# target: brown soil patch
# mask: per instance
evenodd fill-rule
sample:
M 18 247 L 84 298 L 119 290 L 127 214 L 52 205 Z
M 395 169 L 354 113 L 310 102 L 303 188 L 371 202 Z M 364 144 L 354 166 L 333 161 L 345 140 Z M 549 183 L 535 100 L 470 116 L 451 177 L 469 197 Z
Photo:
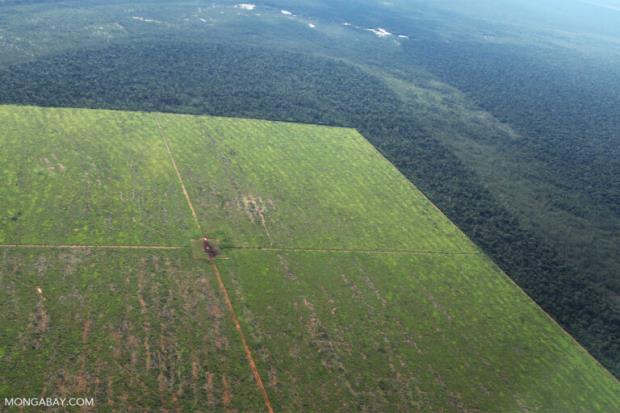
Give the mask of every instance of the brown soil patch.
M 269 377 L 268 386 L 271 387 L 276 387 L 278 383 L 277 372 L 275 368 L 276 367 L 271 366 L 269 373 Z
M 50 317 L 46 310 L 45 302 L 45 298 L 41 289 L 38 286 L 35 290 L 38 298 L 31 326 L 33 333 L 32 346 L 37 350 L 41 348 L 43 343 L 44 334 L 48 331 L 49 327 Z
M 108 377 L 106 385 L 106 404 L 111 407 L 114 405 L 114 396 L 113 385 L 113 381 L 112 377 Z
M 90 318 L 87 318 L 84 322 L 83 324 L 82 341 L 85 346 L 88 344 L 88 340 L 90 331 L 91 323 Z
M 229 382 L 227 376 L 224 374 L 222 378 L 223 392 L 222 401 L 224 406 L 227 407 L 231 404 L 232 398 L 231 390 Z
M 76 392 L 79 394 L 84 394 L 87 388 L 86 369 L 86 360 L 88 344 L 89 335 L 91 326 L 91 322 L 89 317 L 87 317 L 83 324 L 82 337 L 82 342 L 83 346 L 82 351 L 79 358 L 80 360 L 80 371 L 78 375 L 77 382 L 77 387 Z
M 271 236 L 267 227 L 266 214 L 275 209 L 275 203 L 270 199 L 263 200 L 263 198 L 252 195 L 242 195 L 237 202 L 237 207 L 246 214 L 249 220 L 253 223 L 260 223 L 269 239 L 271 243 Z
M 192 391 L 194 395 L 194 398 L 197 398 L 198 394 L 198 387 L 200 371 L 200 367 L 199 362 L 195 354 L 195 353 L 192 352 L 191 373 L 191 380 Z
M 122 345 L 121 334 L 117 331 L 113 331 L 112 330 L 111 335 L 114 341 L 114 346 L 112 350 L 113 360 L 117 360 L 121 357 L 122 353 L 121 348 L 122 350 Z
M 205 385 L 204 387 L 207 394 L 207 403 L 212 409 L 214 405 L 215 407 L 216 402 L 214 396 L 214 380 L 215 376 L 214 373 L 208 372 L 206 374 L 206 380 Z
M 41 166 L 47 169 L 49 173 L 63 172 L 66 170 L 65 166 L 58 162 L 58 158 L 54 155 L 52 153 L 51 157 L 55 159 L 51 162 L 50 159 L 46 157 L 43 157 L 39 158 Z

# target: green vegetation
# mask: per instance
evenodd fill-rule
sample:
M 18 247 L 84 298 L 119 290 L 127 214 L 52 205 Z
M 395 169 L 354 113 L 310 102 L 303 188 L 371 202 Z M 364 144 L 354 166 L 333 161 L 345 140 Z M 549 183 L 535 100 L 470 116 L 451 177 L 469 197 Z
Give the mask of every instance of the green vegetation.
M 0 249 L 0 281 L 3 287 L 0 293 L 0 346 L 7 350 L 0 362 L 0 398 L 9 397 L 94 397 L 96 412 L 140 410 L 154 411 L 164 409 L 187 411 L 206 409 L 213 411 L 262 411 L 263 401 L 257 390 L 215 279 L 207 267 L 192 259 L 188 252 L 75 250 L 65 249 Z
M 60 396 L 80 394 L 95 396 L 97 411 L 140 409 L 263 411 L 266 406 L 253 376 L 225 294 L 229 296 L 275 411 L 496 411 L 609 412 L 620 408 L 619 382 L 553 322 L 355 130 L 265 121 L 181 115 L 4 106 L 0 110 L 4 127 L 0 141 L 12 142 L 21 135 L 29 145 L 7 144 L 4 159 L 22 159 L 0 169 L 17 177 L 30 177 L 33 167 L 48 150 L 79 148 L 82 159 L 102 160 L 85 166 L 101 187 L 129 191 L 140 187 L 157 189 L 131 200 L 112 215 L 119 221 L 99 221 L 87 212 L 91 201 L 102 196 L 97 192 L 83 192 L 76 198 L 73 215 L 57 215 L 67 229 L 86 219 L 102 227 L 99 233 L 80 239 L 68 231 L 51 238 L 49 244 L 89 243 L 86 248 L 0 246 L 0 349 L 4 349 L 0 364 L 0 399 L 21 394 Z M 184 186 L 203 230 L 219 243 L 222 253 L 213 263 L 197 258 L 197 229 L 183 191 Z M 187 225 L 162 225 L 157 236 L 136 223 L 158 219 L 157 211 L 172 211 L 171 221 Z M 75 184 L 43 179 L 37 186 L 50 195 L 89 182 L 77 175 Z M 35 195 L 1 186 L 16 206 Z M 56 157 L 68 171 L 81 165 L 77 156 Z M 14 220 L 4 221 L 0 231 L 3 238 L 15 237 Z M 159 206 L 153 212 L 135 215 L 143 198 Z M 27 211 L 32 222 L 47 222 L 45 209 Z M 175 250 L 163 250 L 152 244 L 161 234 Z M 113 146 L 101 143 L 99 135 L 121 133 L 126 139 L 110 137 Z M 137 246 L 144 239 L 146 249 L 109 248 L 124 242 Z M 18 244 L 30 238 L 11 238 Z
M 476 251 L 460 231 L 429 202 L 358 133 L 349 129 L 261 121 L 224 118 L 157 115 L 163 132 L 168 139 L 191 198 L 195 200 L 197 214 L 204 230 L 238 247 L 319 248 L 378 250 L 469 252 Z M 397 222 L 398 226 L 386 226 L 384 222 Z M 441 233 L 441 243 L 436 242 Z
M 554 324 L 489 261 L 481 256 L 395 254 L 299 253 L 253 251 L 235 251 L 221 265 L 226 282 L 233 290 L 234 301 L 253 346 L 257 351 L 263 371 L 273 371 L 273 400 L 278 411 L 302 411 L 318 404 L 326 411 L 400 412 L 423 411 L 542 412 L 613 411 L 618 408 L 617 383 L 612 377 L 601 373 L 601 368 L 558 327 Z
M 8 86 L 0 90 L 0 101 L 44 105 L 124 109 L 224 115 L 355 127 L 425 194 L 531 296 L 612 371 L 619 372 L 620 310 L 613 295 L 618 254 L 618 221 L 607 208 L 595 207 L 584 193 L 567 188 L 541 160 L 528 157 L 517 147 L 525 141 L 519 133 L 470 102 L 463 94 L 423 72 L 407 69 L 413 63 L 381 47 L 380 61 L 398 62 L 400 70 L 374 67 L 370 74 L 341 61 L 227 43 L 220 45 L 185 43 L 177 39 L 173 44 L 155 41 L 61 54 L 0 71 L 0 83 Z M 579 205 L 584 214 L 554 207 L 558 202 Z M 443 42 L 439 42 L 426 53 L 442 50 Z M 193 160 L 192 167 L 204 168 L 208 166 Z
M 196 227 L 186 213 L 187 206 L 182 194 L 178 190 L 177 180 L 157 128 L 152 119 L 129 113 L 67 110 L 20 109 L 3 106 L 0 110 L 3 155 L 0 159 L 0 197 L 2 204 L 0 215 L 0 243 L 7 244 L 158 245 L 179 245 L 187 240 L 187 233 Z

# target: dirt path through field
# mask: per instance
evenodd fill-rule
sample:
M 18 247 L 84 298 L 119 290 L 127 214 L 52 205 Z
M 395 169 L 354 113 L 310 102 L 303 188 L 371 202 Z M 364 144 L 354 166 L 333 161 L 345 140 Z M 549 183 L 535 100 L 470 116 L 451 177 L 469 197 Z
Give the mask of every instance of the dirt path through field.
M 272 407 L 262 379 L 256 365 L 244 334 L 226 288 L 223 282 L 221 275 L 217 266 L 213 260 L 211 260 L 211 267 L 224 297 L 226 305 L 231 315 L 234 325 L 238 332 L 249 364 L 258 387 L 262 394 L 269 413 L 273 413 L 274 411 Z
M 12 248 L 17 249 L 21 248 L 28 249 L 71 249 L 108 249 L 131 250 L 179 250 L 184 248 L 179 246 L 133 245 L 77 245 L 67 244 L 68 245 L 59 244 L 0 244 L 0 248 Z
M 267 409 L 269 413 L 274 413 L 270 400 L 262 379 L 255 362 L 252 354 L 231 301 L 229 294 L 225 286 L 220 272 L 215 262 L 214 258 L 210 258 L 210 263 L 212 271 L 215 276 L 234 325 L 238 333 L 248 362 L 255 380 L 257 387 L 262 395 Z M 158 119 L 156 117 L 156 122 L 161 136 L 164 142 L 171 161 L 176 173 L 183 193 L 186 199 L 196 225 L 202 234 L 204 234 L 203 229 L 199 221 L 188 192 L 186 188 L 167 139 L 164 134 Z
M 185 197 L 192 214 L 194 220 L 200 229 L 200 226 L 198 218 L 190 197 L 188 192 L 186 188 L 181 174 L 178 168 L 170 147 L 168 140 L 165 136 L 162 128 L 158 118 L 155 116 L 156 123 L 161 136 L 164 143 L 172 164 L 176 173 L 178 179 L 183 193 Z

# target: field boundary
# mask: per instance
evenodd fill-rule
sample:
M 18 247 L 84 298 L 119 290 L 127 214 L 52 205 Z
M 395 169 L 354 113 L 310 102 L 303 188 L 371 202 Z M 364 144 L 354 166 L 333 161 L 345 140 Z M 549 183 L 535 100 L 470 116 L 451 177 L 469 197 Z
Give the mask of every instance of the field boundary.
M 462 255 L 466 256 L 473 255 L 480 255 L 480 252 L 457 252 L 422 250 L 371 250 L 357 249 L 335 248 L 286 248 L 253 246 L 227 246 L 222 250 L 239 250 L 262 251 L 287 252 L 309 252 L 332 253 L 346 253 L 377 254 L 392 255 L 396 254 L 405 255 Z M 93 245 L 71 244 L 0 244 L 0 248 L 15 249 L 23 248 L 28 249 L 107 249 L 132 250 L 183 250 L 185 246 L 138 245 Z
M 23 248 L 24 249 L 106 249 L 129 250 L 180 250 L 184 248 L 179 246 L 138 245 L 90 245 L 68 244 L 0 244 L 0 248 L 17 249 Z
M 161 125 L 157 116 L 155 116 L 155 121 L 157 125 L 159 133 L 164 143 L 172 164 L 175 171 L 183 193 L 185 197 L 192 214 L 193 218 L 199 229 L 201 229 L 197 215 L 188 192 L 185 185 L 181 174 L 178 168 L 170 147 L 169 143 L 163 132 Z
M 498 271 L 501 275 L 503 279 L 513 286 L 525 299 L 539 311 L 567 336 L 570 341 L 574 344 L 592 360 L 601 369 L 616 382 L 620 383 L 620 380 L 595 357 L 566 329 L 550 314 L 527 293 L 524 289 L 493 261 L 489 258 L 492 264 Z
M 232 318 L 234 325 L 238 332 L 248 361 L 258 387 L 265 401 L 265 403 L 269 413 L 274 413 L 272 406 L 262 379 L 257 367 L 246 339 L 228 293 L 222 279 L 221 274 L 217 266 L 213 260 L 211 260 L 211 268 L 216 277 L 218 284 L 219 285 Z
M 482 255 L 479 251 L 464 252 L 454 251 L 456 252 L 424 250 L 382 250 L 378 249 L 374 250 L 335 248 L 288 248 L 268 247 L 234 246 L 228 246 L 222 249 L 225 250 L 243 250 L 264 251 L 287 252 L 309 252 L 332 253 L 350 253 L 373 254 L 377 254 L 394 255 L 398 254 L 405 255 L 463 255 L 467 256 L 472 255 Z
M 231 300 L 220 273 L 214 259 L 210 259 L 211 268 L 225 301 L 233 323 L 239 335 L 241 343 L 258 389 L 263 397 L 267 409 L 269 413 L 274 413 L 273 408 L 259 371 L 254 360 L 252 353 L 242 329 Z M 192 203 L 191 199 L 183 181 L 182 176 L 178 168 L 168 141 L 161 126 L 156 114 L 155 120 L 161 136 L 163 140 L 179 181 L 180 185 L 192 214 L 195 224 L 203 235 L 203 230 Z

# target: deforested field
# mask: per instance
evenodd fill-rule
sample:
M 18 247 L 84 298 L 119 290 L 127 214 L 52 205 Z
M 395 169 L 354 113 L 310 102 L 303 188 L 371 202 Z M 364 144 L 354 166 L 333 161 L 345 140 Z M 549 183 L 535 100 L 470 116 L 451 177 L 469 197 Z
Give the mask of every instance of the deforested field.
M 95 397 L 94 411 L 241 412 L 608 412 L 620 411 L 620 384 L 524 294 L 499 269 L 355 130 L 255 120 L 132 112 L 0 106 L 0 400 L 9 397 Z M 220 250 L 213 260 L 198 256 L 203 235 Z

